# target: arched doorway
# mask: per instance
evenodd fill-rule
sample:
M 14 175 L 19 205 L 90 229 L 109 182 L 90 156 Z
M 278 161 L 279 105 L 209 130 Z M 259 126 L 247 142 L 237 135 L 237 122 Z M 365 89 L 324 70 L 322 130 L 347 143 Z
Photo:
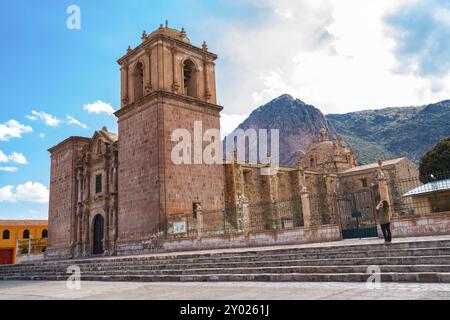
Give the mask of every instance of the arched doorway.
M 102 215 L 99 214 L 95 216 L 93 226 L 93 234 L 94 232 L 93 241 L 93 254 L 102 254 L 104 250 L 103 249 L 104 228 L 104 219 Z

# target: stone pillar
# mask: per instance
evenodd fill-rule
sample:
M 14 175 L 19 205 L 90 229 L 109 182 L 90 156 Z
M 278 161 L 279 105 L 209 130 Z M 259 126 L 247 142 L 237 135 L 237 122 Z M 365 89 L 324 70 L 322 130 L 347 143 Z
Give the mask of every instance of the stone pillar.
M 300 159 L 297 163 L 298 171 L 298 190 L 301 201 L 302 209 L 302 213 L 303 217 L 304 227 L 310 227 L 311 225 L 311 208 L 310 204 L 309 193 L 306 186 L 306 180 L 304 170 L 302 166 Z
M 179 93 L 180 86 L 178 81 L 178 77 L 177 58 L 177 48 L 175 44 L 173 44 L 171 48 L 172 58 L 172 70 L 173 80 L 172 87 L 172 91 L 177 94 Z
M 90 255 L 90 225 L 89 220 L 90 216 L 90 212 L 87 208 L 84 213 L 84 224 L 83 222 L 84 228 L 84 235 L 83 254 L 86 255 Z
M 310 205 L 309 192 L 305 189 L 301 191 L 301 195 L 302 211 L 303 215 L 304 227 L 309 228 L 311 225 L 311 212 Z
M 151 93 L 152 91 L 152 86 L 151 81 L 152 83 L 151 70 L 151 49 L 146 49 L 145 51 L 147 56 L 146 61 L 147 61 L 146 68 L 144 74 L 145 78 L 145 82 L 144 95 L 147 95 Z
M 390 197 L 389 189 L 385 173 L 384 172 L 382 166 L 382 162 L 380 159 L 378 162 L 379 167 L 377 170 L 377 177 L 380 195 L 380 200 L 382 201 L 386 200 L 388 202 L 390 209 L 389 211 L 392 219 L 392 211 L 393 213 L 392 203 Z
M 211 98 L 211 94 L 209 90 L 208 79 L 208 72 L 207 67 L 208 69 L 208 63 L 206 55 L 203 58 L 203 62 L 204 80 L 204 95 L 205 101 L 209 102 L 210 98 Z
M 197 236 L 198 240 L 202 239 L 203 235 L 204 224 L 203 219 L 203 212 L 201 208 L 197 208 L 196 210 L 197 224 Z
M 377 178 L 379 187 L 380 195 L 380 199 L 381 201 L 386 200 L 390 204 L 391 204 L 389 190 L 386 177 L 382 167 L 382 162 L 381 160 L 377 163 L 379 164 L 379 168 L 377 170 Z
M 327 207 L 329 211 L 327 216 L 324 222 L 326 223 L 330 223 L 331 217 L 336 217 L 337 213 L 336 206 L 336 196 L 335 198 L 337 188 L 336 187 L 336 179 L 335 175 L 334 177 L 330 175 L 326 175 L 325 179 L 327 191 L 326 194 Z
M 128 92 L 129 88 L 128 83 L 129 79 L 128 70 L 128 66 L 125 61 L 121 69 L 121 101 L 122 107 L 128 105 L 129 99 L 129 94 Z
M 28 240 L 28 255 L 31 255 L 32 245 L 32 239 L 30 235 L 30 238 Z
M 83 216 L 83 210 L 81 205 L 79 205 L 77 215 L 77 228 L 76 247 L 76 255 L 81 255 L 82 251 L 82 242 L 83 244 L 82 237 L 82 230 L 83 226 L 82 222 Z
M 251 231 L 251 220 L 250 213 L 249 200 L 244 196 L 243 195 L 241 202 L 242 207 L 243 227 L 245 236 L 248 237 L 248 236 Z

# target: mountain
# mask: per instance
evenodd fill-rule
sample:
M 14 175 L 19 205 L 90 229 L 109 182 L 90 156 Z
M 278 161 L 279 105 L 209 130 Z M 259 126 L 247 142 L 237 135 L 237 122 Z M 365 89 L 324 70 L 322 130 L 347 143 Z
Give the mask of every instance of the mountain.
M 363 155 L 364 162 L 372 162 L 377 160 L 376 149 L 371 148 L 364 150 L 358 145 L 360 140 L 368 145 L 373 144 L 386 152 L 384 158 L 396 156 L 405 156 L 418 164 L 423 154 L 440 140 L 450 136 L 450 100 L 446 100 L 440 102 L 423 106 L 411 107 L 400 107 L 361 111 L 344 114 L 330 114 L 325 116 L 335 127 L 338 133 L 343 135 L 347 142 L 355 148 L 358 156 Z
M 443 101 L 433 104 L 415 107 L 400 107 L 361 111 L 344 114 L 331 114 L 324 116 L 319 109 L 289 95 L 285 94 L 254 110 L 246 120 L 238 126 L 238 129 L 280 129 L 280 165 L 293 165 L 295 161 L 295 155 L 297 151 L 305 152 L 313 137 L 318 135 L 319 129 L 328 128 L 332 139 L 336 138 L 337 134 L 342 135 L 346 143 L 355 149 L 359 164 L 375 162 L 380 159 L 390 159 L 405 156 L 417 163 L 426 151 L 443 138 L 450 136 L 450 100 Z
M 313 106 L 306 104 L 298 99 L 294 99 L 291 95 L 284 94 L 253 111 L 247 119 L 239 125 L 237 129 L 279 129 L 280 145 L 280 165 L 295 164 L 295 155 L 297 151 L 301 151 L 305 152 L 308 146 L 311 143 L 313 135 L 317 137 L 320 129 L 324 128 L 328 128 L 331 138 L 336 138 L 336 131 L 332 124 L 326 119 L 321 111 Z

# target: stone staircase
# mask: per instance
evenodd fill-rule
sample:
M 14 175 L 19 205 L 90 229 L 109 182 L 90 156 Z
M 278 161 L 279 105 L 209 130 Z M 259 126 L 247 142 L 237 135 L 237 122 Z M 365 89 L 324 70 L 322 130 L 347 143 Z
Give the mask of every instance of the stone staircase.
M 81 270 L 81 279 L 87 281 L 209 281 L 348 281 L 357 282 L 366 281 L 371 274 L 367 272 L 369 266 L 377 266 L 381 269 L 381 281 L 412 282 L 443 282 L 450 283 L 450 237 L 445 239 L 425 240 L 419 239 L 411 241 L 395 242 L 389 245 L 382 244 L 379 240 L 364 241 L 360 244 L 349 244 L 344 241 L 333 245 L 322 244 L 302 246 L 288 246 L 273 248 L 253 248 L 220 250 L 197 252 L 160 254 L 136 256 L 80 259 L 57 261 L 44 261 L 28 264 L 0 266 L 0 280 L 65 280 L 70 276 L 66 272 L 69 265 L 78 265 Z

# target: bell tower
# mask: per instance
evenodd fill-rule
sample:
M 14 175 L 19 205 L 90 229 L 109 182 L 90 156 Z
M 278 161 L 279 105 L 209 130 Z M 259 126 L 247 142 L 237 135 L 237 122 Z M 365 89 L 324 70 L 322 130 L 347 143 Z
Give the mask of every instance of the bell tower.
M 224 170 L 222 164 L 205 164 L 192 161 L 191 164 L 175 164 L 171 158 L 172 149 L 179 142 L 173 142 L 171 138 L 174 130 L 181 129 L 189 131 L 194 145 L 195 123 L 201 123 L 202 131 L 210 129 L 220 129 L 220 112 L 223 108 L 216 103 L 215 66 L 216 55 L 210 52 L 205 42 L 200 48 L 192 45 L 184 29 L 178 30 L 169 28 L 166 23 L 150 34 L 144 31 L 141 37 L 141 43 L 135 48 L 128 47 L 126 54 L 117 61 L 121 69 L 121 108 L 115 114 L 118 119 L 119 143 L 118 204 L 118 242 L 124 244 L 148 239 L 156 230 L 160 230 L 165 218 L 171 215 L 192 213 L 193 204 L 201 204 L 204 211 L 224 209 Z

